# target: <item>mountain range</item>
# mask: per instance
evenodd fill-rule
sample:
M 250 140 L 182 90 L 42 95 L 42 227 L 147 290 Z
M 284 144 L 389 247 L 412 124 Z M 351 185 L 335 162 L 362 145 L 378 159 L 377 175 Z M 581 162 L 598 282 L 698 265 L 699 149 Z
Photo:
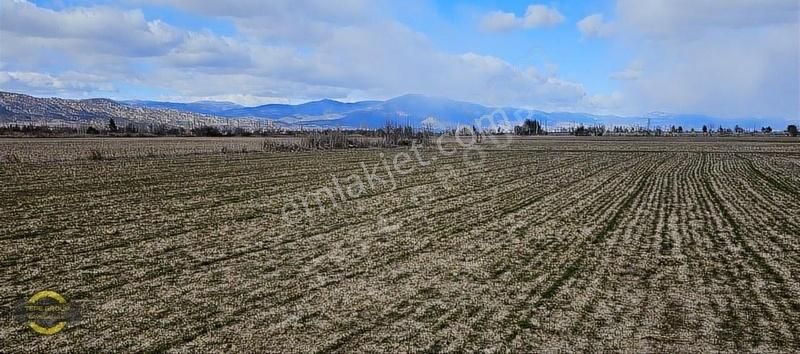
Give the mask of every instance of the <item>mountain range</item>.
M 780 130 L 793 123 L 786 120 L 771 118 L 752 118 L 728 119 L 697 114 L 674 114 L 655 112 L 639 116 L 600 115 L 570 112 L 548 112 L 510 107 L 497 108 L 443 98 L 413 94 L 409 94 L 383 101 L 364 101 L 348 103 L 327 99 L 294 105 L 282 104 L 269 104 L 252 107 L 239 107 L 211 111 L 207 108 L 209 101 L 176 104 L 166 102 L 138 101 L 126 103 L 143 107 L 160 108 L 170 108 L 199 113 L 209 113 L 224 117 L 242 117 L 265 118 L 292 125 L 302 125 L 312 127 L 380 128 L 388 122 L 407 124 L 417 127 L 428 124 L 438 129 L 463 125 L 500 126 L 504 128 L 521 123 L 526 118 L 539 120 L 552 128 L 580 125 L 589 125 L 659 127 L 681 126 L 688 130 L 692 128 L 699 129 L 704 126 L 733 128 L 736 124 L 746 129 L 759 129 L 765 125 Z M 230 102 L 214 102 L 217 107 L 238 106 Z
M 506 130 L 528 118 L 541 121 L 549 128 L 582 125 L 660 127 L 681 126 L 688 130 L 692 128 L 699 129 L 703 126 L 732 128 L 736 125 L 749 129 L 771 126 L 778 131 L 793 123 L 782 119 L 744 118 L 735 120 L 694 114 L 672 114 L 656 112 L 645 115 L 625 117 L 621 116 L 566 112 L 549 112 L 508 107 L 498 108 L 443 98 L 412 94 L 404 95 L 384 101 L 363 101 L 350 103 L 327 99 L 294 105 L 282 104 L 270 104 L 248 107 L 229 102 L 203 101 L 188 103 L 180 103 L 153 101 L 117 101 L 105 99 L 72 100 L 57 98 L 38 98 L 18 93 L 0 92 L 0 121 L 16 121 L 28 119 L 54 119 L 70 121 L 101 122 L 113 117 L 134 122 L 155 122 L 174 125 L 199 124 L 221 125 L 230 123 L 253 125 L 265 122 L 285 127 L 330 128 L 334 127 L 351 128 L 379 128 L 390 122 L 420 127 L 424 125 L 439 129 L 470 125 L 486 128 L 501 127 Z

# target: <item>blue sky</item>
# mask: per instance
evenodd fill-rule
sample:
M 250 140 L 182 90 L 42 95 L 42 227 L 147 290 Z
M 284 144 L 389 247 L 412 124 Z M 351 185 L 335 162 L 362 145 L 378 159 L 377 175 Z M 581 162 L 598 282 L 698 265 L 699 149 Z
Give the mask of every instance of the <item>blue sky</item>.
M 0 0 L 0 89 L 45 96 L 169 100 L 173 101 L 226 100 L 248 105 L 278 102 L 293 103 L 324 98 L 345 100 L 384 99 L 407 93 L 420 93 L 497 106 L 515 106 L 554 111 L 575 111 L 606 114 L 641 114 L 654 111 L 707 114 L 725 117 L 773 117 L 797 120 L 800 111 L 798 79 L 800 45 L 797 0 L 692 0 L 508 1 L 274 0 L 268 1 L 246 0 L 220 2 L 200 0 L 46 1 Z

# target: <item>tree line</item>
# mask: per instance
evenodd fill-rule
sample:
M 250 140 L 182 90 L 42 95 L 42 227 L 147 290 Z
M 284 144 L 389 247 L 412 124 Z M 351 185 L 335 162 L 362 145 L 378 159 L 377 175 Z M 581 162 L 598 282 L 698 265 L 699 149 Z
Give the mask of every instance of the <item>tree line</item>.
M 300 130 L 280 129 L 260 129 L 253 130 L 240 127 L 233 128 L 204 125 L 199 127 L 189 128 L 158 123 L 139 123 L 129 122 L 120 127 L 114 119 L 110 118 L 107 124 L 103 127 L 92 125 L 69 127 L 62 126 L 58 127 L 43 125 L 14 125 L 0 126 L 0 135 L 43 136 L 79 136 L 86 135 L 109 136 L 186 136 L 209 137 L 247 137 L 251 136 L 300 135 L 305 133 L 301 125 Z M 379 136 L 385 138 L 388 145 L 396 146 L 409 144 L 413 141 L 422 142 L 429 142 L 432 137 L 439 134 L 454 135 L 481 135 L 476 127 L 462 127 L 461 130 L 451 129 L 437 132 L 431 125 L 425 125 L 421 128 L 414 128 L 408 124 L 404 125 L 394 122 L 388 122 L 380 129 L 343 129 L 343 131 L 367 136 Z M 671 126 L 667 131 L 661 128 L 647 129 L 615 126 L 609 129 L 602 125 L 585 126 L 581 124 L 576 127 L 560 128 L 559 132 L 577 136 L 602 136 L 609 132 L 617 135 L 634 134 L 655 135 L 695 133 L 693 128 L 687 131 L 681 126 Z M 533 119 L 526 119 L 519 125 L 513 127 L 513 135 L 526 136 L 549 135 L 550 131 L 544 127 L 540 121 Z M 740 135 L 746 133 L 745 129 L 737 125 L 733 128 L 718 127 L 714 130 L 703 124 L 701 131 L 703 135 Z M 797 125 L 788 125 L 784 132 L 794 138 L 799 135 Z M 760 128 L 760 133 L 770 135 L 774 129 L 768 126 Z M 482 134 L 504 134 L 503 128 L 497 128 L 497 132 L 485 132 Z

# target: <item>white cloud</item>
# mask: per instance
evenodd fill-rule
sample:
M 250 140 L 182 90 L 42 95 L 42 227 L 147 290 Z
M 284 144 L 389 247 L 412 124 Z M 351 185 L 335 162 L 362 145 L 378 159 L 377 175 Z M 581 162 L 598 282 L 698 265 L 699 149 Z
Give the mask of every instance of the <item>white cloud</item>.
M 641 71 L 629 68 L 624 70 L 612 73 L 609 78 L 613 80 L 621 80 L 626 81 L 638 80 L 641 76 Z
M 559 11 L 554 8 L 548 7 L 544 5 L 529 5 L 523 20 L 523 26 L 526 28 L 535 28 L 540 27 L 553 26 L 563 22 L 565 18 Z
M 704 33 L 717 29 L 739 29 L 784 24 L 797 23 L 800 4 L 797 0 L 728 0 L 724 1 L 712 0 L 618 0 L 616 8 L 618 15 L 639 32 L 649 36 L 682 37 L 693 36 L 699 32 Z
M 143 0 L 144 2 L 171 6 L 205 16 L 230 18 L 240 32 L 254 38 L 271 41 L 291 41 L 297 43 L 317 43 L 325 38 L 329 32 L 337 27 L 359 25 L 374 21 L 382 1 L 360 0 L 273 0 L 267 1 L 257 0 L 219 1 L 195 0 Z
M 709 114 L 725 117 L 780 117 L 797 119 L 800 114 L 800 97 L 798 64 L 800 60 L 800 25 L 797 16 L 800 10 L 800 3 L 794 0 L 749 1 L 669 0 L 618 0 L 617 5 L 620 42 L 647 66 L 647 75 L 624 83 L 623 90 L 630 106 L 641 111 L 662 111 Z
M 53 75 L 34 72 L 26 72 L 0 71 L 0 87 L 17 91 L 29 93 L 58 94 L 74 95 L 77 93 L 87 93 L 103 91 L 108 92 L 113 91 L 114 87 L 109 83 L 105 82 L 104 78 L 94 75 L 82 73 L 69 72 L 59 75 Z
M 592 14 L 579 21 L 576 25 L 583 37 L 588 38 L 593 37 L 600 38 L 609 36 L 613 30 L 613 26 L 609 23 L 605 21 L 602 14 Z
M 193 96 L 212 96 L 232 91 L 246 92 L 263 97 L 292 97 L 296 98 L 345 97 L 356 91 L 363 92 L 372 97 L 390 97 L 411 92 L 435 95 L 445 93 L 448 97 L 492 104 L 519 104 L 524 105 L 561 106 L 580 101 L 585 93 L 581 85 L 550 75 L 541 74 L 531 68 L 518 68 L 499 58 L 471 53 L 456 55 L 439 51 L 423 36 L 397 24 L 385 24 L 377 27 L 357 28 L 338 28 L 312 53 L 302 54 L 286 49 L 257 46 L 252 48 L 252 66 L 246 69 L 225 71 L 218 68 L 195 68 L 190 72 L 165 69 L 152 77 L 171 82 L 180 92 Z M 205 82 L 202 86 L 192 85 L 196 81 Z
M 87 50 L 108 54 L 145 57 L 162 54 L 183 40 L 184 32 L 159 20 L 146 21 L 142 12 L 138 10 L 125 11 L 109 7 L 71 8 L 61 11 L 57 11 L 40 7 L 26 1 L 10 0 L 0 0 L 0 29 L 4 36 L 22 36 L 47 42 L 49 47 L 81 51 Z
M 583 105 L 594 112 L 599 113 L 604 113 L 613 112 L 621 108 L 624 103 L 624 97 L 622 93 L 618 92 L 614 92 L 608 95 L 598 94 L 586 96 L 583 101 Z
M 441 92 L 453 92 L 457 94 L 457 98 L 494 105 L 512 104 L 526 107 L 535 106 L 544 109 L 554 109 L 574 105 L 586 95 L 585 89 L 581 84 L 565 80 L 552 75 L 542 74 L 534 68 L 518 68 L 496 57 L 484 56 L 472 53 L 466 53 L 455 60 L 451 58 L 442 64 L 450 69 L 446 74 L 452 78 L 452 87 L 445 87 L 435 88 Z
M 0 0 L 0 46 L 0 88 L 40 94 L 73 96 L 114 91 L 118 87 L 144 87 L 174 98 L 223 98 L 243 103 L 290 102 L 323 98 L 386 98 L 411 92 L 442 96 L 492 105 L 512 105 L 549 110 L 623 111 L 630 113 L 661 111 L 741 117 L 746 115 L 796 117 L 800 114 L 800 93 L 797 76 L 800 51 L 797 1 L 789 1 L 627 0 L 618 0 L 613 25 L 600 14 L 589 15 L 576 24 L 584 37 L 608 36 L 612 51 L 638 59 L 608 77 L 618 81 L 619 92 L 608 94 L 588 93 L 582 84 L 559 76 L 556 70 L 513 64 L 497 56 L 470 52 L 446 52 L 436 47 L 427 36 L 385 16 L 374 2 L 359 0 L 333 2 L 325 0 L 216 2 L 193 0 L 154 1 L 205 16 L 220 15 L 235 26 L 237 32 L 225 37 L 206 30 L 186 30 L 157 19 L 146 19 L 142 11 L 109 6 L 73 7 L 53 11 L 24 1 Z M 523 16 L 495 11 L 482 19 L 481 30 L 494 31 L 553 26 L 566 20 L 555 8 L 531 4 Z
M 628 67 L 623 70 L 613 73 L 608 77 L 613 80 L 618 80 L 627 81 L 638 80 L 642 76 L 643 72 L 643 65 L 641 61 L 633 61 Z
M 501 11 L 493 11 L 485 15 L 481 20 L 479 26 L 481 30 L 488 32 L 502 32 L 516 29 L 527 28 L 537 28 L 554 26 L 564 21 L 564 17 L 557 9 L 542 5 L 535 4 L 528 7 L 524 16 L 518 17 L 514 14 Z
M 369 0 L 340 0 L 336 1 L 322 0 L 271 0 L 266 2 L 262 0 L 242 0 L 222 2 L 218 1 L 192 0 L 143 0 L 142 2 L 155 4 L 168 5 L 206 15 L 215 16 L 223 16 L 240 18 L 255 17 L 277 17 L 291 14 L 300 15 L 304 18 L 322 19 L 332 22 L 350 23 L 352 20 L 369 17 L 373 12 L 376 2 Z
M 349 97 L 355 93 L 359 96 L 387 98 L 411 92 L 443 96 L 488 104 L 563 107 L 580 102 L 586 94 L 582 85 L 559 78 L 554 73 L 544 74 L 531 67 L 517 67 L 497 57 L 472 53 L 454 54 L 440 51 L 425 36 L 395 21 L 369 19 L 360 1 L 350 1 L 335 6 L 329 1 L 281 2 L 239 2 L 223 8 L 217 3 L 193 1 L 174 1 L 178 5 L 199 12 L 218 11 L 235 18 L 237 26 L 246 26 L 248 31 L 244 36 L 224 37 L 205 31 L 196 32 L 177 29 L 160 21 L 146 21 L 140 11 L 125 11 L 108 7 L 73 8 L 57 11 L 41 8 L 29 3 L 19 5 L 28 23 L 5 22 L 7 15 L 3 18 L 4 47 L 13 42 L 14 52 L 3 50 L 0 61 L 13 67 L 7 71 L 22 71 L 41 74 L 37 81 L 29 78 L 26 88 L 36 86 L 39 93 L 48 90 L 55 94 L 68 90 L 99 90 L 95 87 L 75 87 L 76 83 L 49 74 L 47 68 L 70 65 L 83 72 L 91 72 L 106 81 L 173 92 L 172 97 L 223 97 L 249 104 L 259 100 L 270 101 Z M 250 27 L 249 21 L 260 21 L 275 14 L 258 6 L 286 13 L 297 12 L 299 6 L 310 12 L 308 17 L 298 12 L 289 33 L 309 22 L 324 26 L 324 31 L 315 32 L 313 39 L 303 38 L 295 41 L 293 36 L 264 27 Z M 557 20 L 552 14 L 544 16 L 534 9 L 530 25 L 552 23 Z M 19 79 L 6 79 L 0 86 L 7 89 L 22 87 Z M 117 42 L 109 40 L 109 35 L 100 29 L 109 25 L 108 31 L 121 34 Z M 57 26 L 73 23 L 77 27 L 59 32 Z M 51 50 L 59 53 L 58 62 L 50 62 Z M 127 48 L 129 40 L 138 48 Z M 145 38 L 130 39 L 133 35 Z
M 492 11 L 481 20 L 480 26 L 481 30 L 488 32 L 500 32 L 507 31 L 519 28 L 523 22 L 514 14 L 500 11 Z
M 188 68 L 195 68 L 202 67 L 213 68 L 236 67 L 242 69 L 252 66 L 251 49 L 249 47 L 229 38 L 220 37 L 207 32 L 199 33 L 188 33 L 185 40 L 179 45 L 169 50 L 164 57 L 169 64 L 179 67 Z

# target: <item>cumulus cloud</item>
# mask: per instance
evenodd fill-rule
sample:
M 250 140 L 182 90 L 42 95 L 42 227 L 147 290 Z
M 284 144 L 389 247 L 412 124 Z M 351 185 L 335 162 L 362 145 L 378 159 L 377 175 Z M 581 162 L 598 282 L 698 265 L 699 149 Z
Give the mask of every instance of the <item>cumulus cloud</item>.
M 175 93 L 171 97 L 226 97 L 250 104 L 259 99 L 269 101 L 348 97 L 356 93 L 361 97 L 384 98 L 412 92 L 474 101 L 487 104 L 562 107 L 581 101 L 586 94 L 581 84 L 562 79 L 551 73 L 544 74 L 532 67 L 517 67 L 497 57 L 472 53 L 447 53 L 436 48 L 426 36 L 392 20 L 365 15 L 364 2 L 353 0 L 334 5 L 327 1 L 278 1 L 267 3 L 245 1 L 222 5 L 212 2 L 190 1 L 169 1 L 172 5 L 200 13 L 219 11 L 234 20 L 243 35 L 234 37 L 220 36 L 211 32 L 180 30 L 158 20 L 146 21 L 141 12 L 106 7 L 70 8 L 60 11 L 45 9 L 30 3 L 15 3 L 32 23 L 6 22 L 7 12 L 3 11 L 3 39 L 12 38 L 16 51 L 3 51 L 1 60 L 17 71 L 21 67 L 30 66 L 52 84 L 38 83 L 39 90 L 68 90 L 71 84 L 48 73 L 47 67 L 69 65 L 105 78 L 106 82 L 118 82 Z M 290 13 L 298 11 L 298 6 L 309 14 L 299 13 L 294 18 L 293 29 L 309 23 L 319 24 L 325 30 L 315 32 L 313 38 L 298 39 L 267 27 L 253 27 L 249 21 L 259 22 L 274 15 L 271 11 Z M 538 7 L 532 7 L 522 26 L 547 25 L 564 19 L 556 12 L 540 11 Z M 61 64 L 42 61 L 30 65 L 30 54 L 37 53 L 43 61 L 51 50 L 59 51 Z M 108 35 L 99 29 L 108 24 L 109 31 L 123 33 L 117 43 L 107 39 Z M 61 32 L 44 21 L 57 24 L 81 23 L 76 28 Z M 0 86 L 9 89 L 22 86 L 7 78 Z M 129 36 L 143 36 L 132 40 L 138 49 L 125 49 Z M 42 15 L 45 20 L 31 18 Z
M 215 68 L 235 67 L 241 69 L 245 69 L 252 66 L 251 48 L 236 41 L 229 38 L 221 37 L 212 34 L 208 32 L 202 32 L 198 33 L 187 33 L 185 40 L 181 43 L 168 51 L 164 56 L 165 61 L 171 65 L 184 68 L 196 68 L 200 67 Z
M 0 23 L 0 31 L 4 31 L 4 36 L 21 36 L 32 38 L 45 42 L 49 41 L 49 46 L 80 51 L 84 50 L 99 51 L 110 54 L 130 56 L 150 56 L 163 54 L 183 39 L 184 32 L 159 20 L 146 21 L 142 12 L 138 10 L 125 11 L 109 7 L 69 8 L 63 11 L 57 11 L 40 7 L 26 1 L 8 0 L 1 0 Z
M 226 73 L 216 68 L 205 70 L 195 68 L 193 76 L 202 71 L 202 81 L 209 84 L 202 87 L 184 86 L 180 91 L 198 95 L 210 95 L 233 86 L 240 90 L 270 97 L 280 96 L 317 98 L 322 97 L 346 97 L 353 91 L 361 91 L 373 97 L 390 97 L 410 92 L 438 95 L 490 104 L 561 105 L 579 101 L 585 93 L 582 85 L 560 79 L 554 75 L 542 74 L 532 68 L 519 68 L 499 58 L 475 53 L 451 54 L 439 51 L 422 35 L 395 23 L 363 28 L 344 27 L 332 31 L 329 38 L 312 52 L 303 54 L 283 48 L 257 47 L 251 50 L 264 53 L 252 55 L 254 65 L 247 69 Z M 192 81 L 182 72 L 173 74 L 181 78 L 168 81 L 177 82 Z M 155 77 L 163 78 L 170 73 L 164 73 Z
M 507 31 L 519 28 L 523 22 L 514 14 L 500 11 L 493 11 L 484 16 L 480 23 L 481 30 L 488 32 L 500 32 Z
M 533 28 L 549 26 L 554 26 L 564 21 L 564 17 L 557 9 L 542 5 L 530 5 L 527 9 L 523 21 L 523 26 L 526 28 Z
M 439 49 L 427 36 L 381 13 L 376 2 L 365 0 L 242 1 L 222 2 L 191 0 L 141 0 L 204 16 L 221 16 L 235 27 L 235 32 L 223 36 L 210 30 L 188 30 L 162 20 L 146 17 L 142 11 L 109 5 L 48 9 L 26 1 L 0 0 L 0 64 L 0 88 L 45 95 L 79 96 L 85 93 L 113 92 L 118 87 L 144 87 L 174 98 L 223 98 L 249 104 L 268 102 L 292 102 L 323 98 L 387 98 L 411 92 L 442 96 L 492 105 L 512 105 L 549 110 L 570 110 L 647 112 L 655 110 L 740 117 L 746 115 L 792 117 L 800 115 L 798 19 L 799 5 L 795 0 L 733 1 L 685 0 L 618 0 L 611 24 L 600 14 L 591 14 L 575 24 L 584 37 L 607 37 L 615 50 L 636 60 L 608 75 L 618 90 L 610 94 L 588 93 L 581 83 L 561 77 L 554 71 L 526 65 L 514 65 L 500 57 L 486 53 L 450 52 Z M 480 20 L 481 30 L 493 32 L 558 25 L 566 19 L 556 8 L 531 4 L 523 16 L 495 11 Z
M 564 21 L 564 17 L 557 9 L 543 5 L 534 4 L 528 7 L 524 16 L 518 18 L 515 14 L 501 11 L 493 11 L 485 15 L 482 19 L 479 25 L 480 29 L 487 32 L 500 32 L 524 28 L 536 28 L 554 26 Z
M 0 87 L 22 92 L 41 94 L 64 94 L 72 96 L 76 94 L 80 94 L 103 91 L 107 92 L 115 90 L 112 84 L 105 82 L 104 78 L 94 75 L 84 73 L 70 72 L 59 75 L 53 75 L 34 72 L 22 72 L 0 71 Z
M 542 73 L 534 68 L 518 68 L 496 57 L 468 53 L 455 58 L 449 58 L 445 63 L 449 69 L 446 74 L 454 80 L 451 88 L 439 87 L 440 92 L 450 91 L 458 94 L 457 98 L 496 105 L 509 104 L 524 106 L 534 106 L 551 109 L 573 105 L 580 101 L 586 94 L 584 87 L 578 83 L 565 80 L 553 75 Z
M 612 25 L 604 20 L 604 15 L 599 13 L 590 15 L 577 22 L 576 26 L 584 38 L 588 38 L 593 37 L 600 38 L 609 36 L 612 32 Z

